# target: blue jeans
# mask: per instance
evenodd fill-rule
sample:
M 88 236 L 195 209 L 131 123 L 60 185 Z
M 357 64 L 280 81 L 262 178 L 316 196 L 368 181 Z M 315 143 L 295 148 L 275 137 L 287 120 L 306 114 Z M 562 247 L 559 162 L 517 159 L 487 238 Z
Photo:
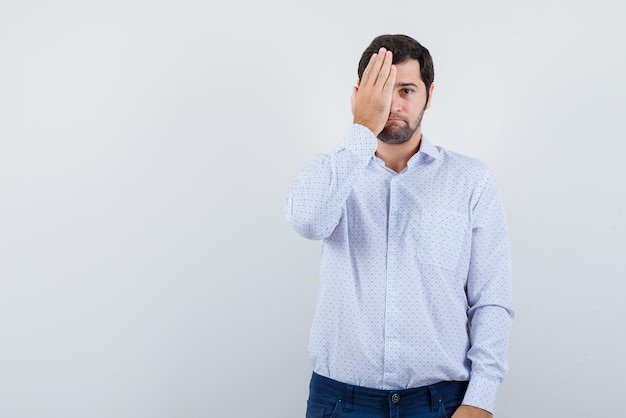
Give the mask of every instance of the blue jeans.
M 306 418 L 449 418 L 460 405 L 463 399 L 468 383 L 455 381 L 443 382 L 416 388 L 401 390 L 382 390 L 360 387 L 342 383 L 317 374 L 313 373 L 310 384 L 309 398 L 307 404 Z

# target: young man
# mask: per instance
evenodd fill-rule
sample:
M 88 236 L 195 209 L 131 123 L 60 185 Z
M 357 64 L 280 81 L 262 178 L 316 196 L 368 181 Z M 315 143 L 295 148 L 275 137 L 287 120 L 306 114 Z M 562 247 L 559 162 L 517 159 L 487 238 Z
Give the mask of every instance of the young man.
M 306 418 L 339 417 L 356 418 L 491 417 L 499 386 L 506 372 L 506 353 L 512 316 L 511 263 L 504 209 L 493 173 L 480 161 L 434 146 L 421 132 L 421 118 L 432 100 L 434 72 L 430 52 L 417 41 L 405 35 L 383 35 L 375 38 L 361 56 L 358 72 L 359 80 L 352 94 L 353 123 L 340 144 L 327 155 L 317 155 L 296 178 L 285 204 L 285 216 L 296 231 L 305 238 L 323 240 L 317 309 L 311 330 L 310 351 L 313 369 Z

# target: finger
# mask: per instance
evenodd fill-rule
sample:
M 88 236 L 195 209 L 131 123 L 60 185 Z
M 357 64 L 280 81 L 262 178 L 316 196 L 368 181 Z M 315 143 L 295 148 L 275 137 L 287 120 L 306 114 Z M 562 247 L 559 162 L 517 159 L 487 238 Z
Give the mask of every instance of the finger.
M 370 77 L 371 85 L 376 86 L 379 82 L 380 74 L 385 62 L 388 51 L 383 47 L 381 47 L 373 64 Z
M 386 50 L 384 47 L 381 47 L 378 52 L 374 54 L 374 55 L 368 64 L 367 71 L 367 79 L 364 85 L 375 85 L 377 81 L 379 74 L 385 58 Z
M 395 85 L 396 73 L 396 67 L 395 65 L 391 65 L 390 67 L 388 76 L 384 83 L 383 88 L 383 93 L 386 94 L 390 94 L 393 90 Z
M 361 77 L 360 84 L 366 84 L 369 80 L 372 69 L 373 66 L 376 60 L 378 54 L 374 53 L 370 58 L 370 59 Z
M 382 90 L 384 90 L 391 71 L 393 59 L 391 51 L 386 51 L 383 58 L 379 72 L 378 77 L 375 84 L 378 87 Z

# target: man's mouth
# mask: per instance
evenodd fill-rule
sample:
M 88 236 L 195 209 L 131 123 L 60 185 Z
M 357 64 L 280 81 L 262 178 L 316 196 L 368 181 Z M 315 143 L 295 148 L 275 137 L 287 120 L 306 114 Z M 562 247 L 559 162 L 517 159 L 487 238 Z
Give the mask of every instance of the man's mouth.
M 406 123 L 405 119 L 401 117 L 397 116 L 390 116 L 388 119 L 389 122 L 393 121 L 398 122 L 404 122 Z

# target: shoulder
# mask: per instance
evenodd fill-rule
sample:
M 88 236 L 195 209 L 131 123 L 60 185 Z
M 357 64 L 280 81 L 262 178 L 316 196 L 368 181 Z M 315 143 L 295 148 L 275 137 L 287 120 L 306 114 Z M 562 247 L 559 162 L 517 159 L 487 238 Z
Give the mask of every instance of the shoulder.
M 466 192 L 476 195 L 480 195 L 482 191 L 489 183 L 496 183 L 491 169 L 488 165 L 478 158 L 447 149 L 448 148 L 438 145 L 434 145 L 428 138 L 424 137 L 423 147 L 424 153 L 430 156 L 434 162 L 431 166 L 439 182 L 449 188 L 455 190 L 455 193 Z
M 438 158 L 437 158 L 445 169 L 453 171 L 461 175 L 482 178 L 491 175 L 491 170 L 489 166 L 481 160 L 475 157 L 453 151 L 441 146 L 435 146 L 438 153 Z

